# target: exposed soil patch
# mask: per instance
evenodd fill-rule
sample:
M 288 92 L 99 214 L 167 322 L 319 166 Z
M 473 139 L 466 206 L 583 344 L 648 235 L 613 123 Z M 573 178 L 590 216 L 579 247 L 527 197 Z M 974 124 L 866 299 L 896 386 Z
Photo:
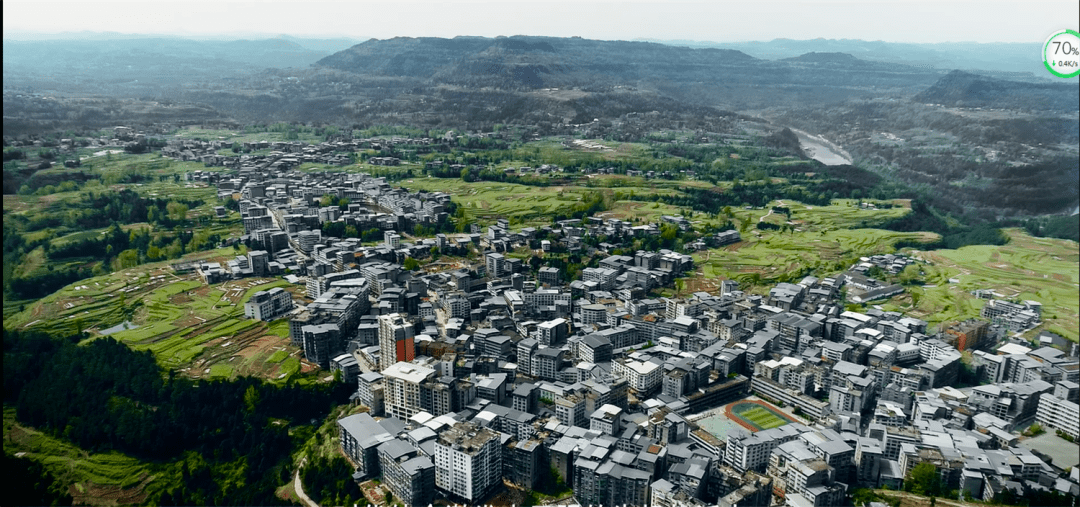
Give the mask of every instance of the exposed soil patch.
M 194 300 L 185 293 L 182 293 L 171 296 L 169 299 L 170 302 L 177 305 L 181 305 L 192 302 Z
M 186 329 L 192 327 L 202 324 L 204 321 L 197 318 L 192 315 L 188 315 L 174 321 L 173 324 L 176 328 L 182 329 Z
M 152 476 L 143 473 L 140 484 L 132 488 L 124 489 L 117 485 L 101 485 L 90 482 L 69 485 L 69 493 L 72 497 L 74 505 L 108 506 L 117 505 L 139 505 L 144 503 L 148 495 L 144 490 L 145 486 L 152 480 Z

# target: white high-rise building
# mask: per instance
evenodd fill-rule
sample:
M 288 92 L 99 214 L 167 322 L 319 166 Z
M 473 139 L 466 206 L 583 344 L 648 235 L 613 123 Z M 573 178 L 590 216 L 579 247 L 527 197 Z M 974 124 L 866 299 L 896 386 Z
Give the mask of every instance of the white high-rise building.
M 436 377 L 436 373 L 434 369 L 406 362 L 396 362 L 383 371 L 384 409 L 387 415 L 391 415 L 403 421 L 407 421 L 414 415 L 422 410 L 421 403 L 421 383 Z
M 436 487 L 471 503 L 482 499 L 491 492 L 493 488 L 502 482 L 502 457 L 499 433 L 473 423 L 461 422 L 442 432 L 439 436 L 435 446 Z
M 414 329 L 411 323 L 405 321 L 402 314 L 395 313 L 393 314 L 379 316 L 380 370 L 385 370 L 399 361 L 411 361 L 415 358 Z

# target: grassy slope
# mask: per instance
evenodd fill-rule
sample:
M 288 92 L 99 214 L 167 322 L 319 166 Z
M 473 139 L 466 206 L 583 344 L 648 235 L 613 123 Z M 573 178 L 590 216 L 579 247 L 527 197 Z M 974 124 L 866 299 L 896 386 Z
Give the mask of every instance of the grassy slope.
M 228 378 L 238 375 L 254 375 L 273 380 L 281 380 L 302 370 L 299 351 L 288 339 L 287 321 L 279 320 L 271 325 L 243 318 L 243 305 L 255 291 L 291 285 L 282 279 L 248 279 L 206 286 L 194 274 L 175 276 L 166 262 L 149 264 L 77 282 L 28 306 L 25 310 L 5 319 L 5 327 L 40 327 L 52 332 L 67 333 L 85 330 L 100 331 L 128 320 L 137 327 L 110 335 L 137 350 L 150 350 L 163 367 L 184 372 L 193 377 Z M 222 260 L 236 253 L 231 248 L 185 256 L 185 260 L 204 258 Z M 297 379 L 302 382 L 313 381 L 305 376 Z
M 933 324 L 977 317 L 985 302 L 970 295 L 974 289 L 989 289 L 1024 300 L 1034 300 L 1043 303 L 1044 328 L 1062 335 L 1073 341 L 1078 341 L 1080 322 L 1078 315 L 1078 290 L 1080 279 L 1080 249 L 1074 241 L 1032 237 L 1019 229 L 1005 229 L 1011 243 L 1001 246 L 969 246 L 954 250 L 938 250 L 919 254 L 934 265 L 926 267 L 928 285 L 914 290 L 920 296 L 914 313 Z M 950 278 L 960 280 L 955 284 L 949 283 Z
M 716 289 L 721 278 L 738 279 L 746 289 L 760 292 L 778 281 L 808 269 L 821 276 L 834 274 L 845 269 L 861 256 L 894 251 L 893 244 L 899 240 L 912 239 L 926 241 L 937 237 L 929 233 L 905 233 L 869 228 L 850 228 L 880 223 L 908 212 L 904 207 L 884 210 L 861 210 L 854 207 L 850 201 L 838 200 L 832 205 L 823 207 L 806 205 L 790 201 L 783 201 L 792 211 L 791 222 L 796 230 L 787 232 L 758 230 L 752 226 L 742 235 L 743 242 L 695 253 L 698 280 L 689 280 L 685 292 Z M 782 215 L 770 214 L 770 210 L 750 210 L 740 209 L 734 211 L 734 223 L 768 221 L 780 224 L 786 221 Z
M 14 408 L 4 406 L 4 453 L 21 455 L 40 462 L 60 480 L 71 485 L 70 491 L 77 504 L 97 505 L 140 504 L 145 500 L 147 493 L 168 487 L 167 481 L 171 474 L 162 474 L 160 466 L 143 462 L 137 459 L 116 452 L 104 453 L 92 453 L 16 422 Z

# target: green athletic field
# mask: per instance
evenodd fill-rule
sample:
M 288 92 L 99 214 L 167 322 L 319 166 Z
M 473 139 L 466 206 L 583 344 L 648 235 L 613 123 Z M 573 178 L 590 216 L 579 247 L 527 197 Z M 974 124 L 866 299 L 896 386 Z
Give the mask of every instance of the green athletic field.
M 732 407 L 733 415 L 755 427 L 759 430 L 770 429 L 782 426 L 791 422 L 786 418 L 766 407 L 755 403 L 742 403 Z

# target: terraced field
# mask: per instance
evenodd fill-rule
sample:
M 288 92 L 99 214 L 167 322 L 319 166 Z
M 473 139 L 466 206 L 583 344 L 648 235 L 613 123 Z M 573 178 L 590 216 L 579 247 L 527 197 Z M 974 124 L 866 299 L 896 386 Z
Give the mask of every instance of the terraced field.
M 895 251 L 894 244 L 900 240 L 932 241 L 938 237 L 932 233 L 906 233 L 870 228 L 852 228 L 882 223 L 909 211 L 902 207 L 883 210 L 863 210 L 850 205 L 849 201 L 839 200 L 831 206 L 817 207 L 786 201 L 781 203 L 792 210 L 791 222 L 795 231 L 782 232 L 752 228 L 742 234 L 743 242 L 695 253 L 696 277 L 690 278 L 684 291 L 688 293 L 700 290 L 716 290 L 721 279 L 735 279 L 744 285 L 744 289 L 761 289 L 782 281 L 796 281 L 806 274 L 828 275 L 842 271 L 862 256 Z M 785 217 L 766 210 L 736 210 L 733 222 L 737 224 L 747 222 L 754 224 L 764 218 L 771 220 L 778 216 L 781 223 L 786 223 Z M 769 206 L 781 206 L 779 200 Z
M 5 326 L 40 328 L 62 334 L 86 330 L 93 336 L 88 340 L 99 339 L 102 331 L 122 322 L 129 322 L 132 328 L 116 330 L 108 335 L 127 344 L 136 350 L 149 350 L 163 367 L 181 372 L 194 378 L 230 378 L 239 375 L 252 375 L 282 382 L 290 376 L 314 370 L 314 366 L 302 360 L 300 350 L 289 342 L 287 321 L 283 319 L 269 324 L 243 318 L 243 305 L 255 292 L 276 287 L 297 290 L 283 279 L 248 279 L 207 286 L 193 274 L 175 275 L 166 263 L 151 264 L 77 282 L 41 300 L 5 321 Z M 231 248 L 198 255 L 220 261 L 235 253 Z M 300 375 L 298 382 L 314 381 Z
M 1080 283 L 1080 247 L 1073 241 L 1031 237 L 1020 229 L 1005 229 L 1011 241 L 1003 246 L 969 246 L 954 250 L 940 250 L 917 253 L 932 264 L 926 267 L 926 285 L 912 290 L 917 300 L 914 309 L 910 309 L 911 299 L 894 299 L 891 304 L 902 309 L 906 304 L 910 312 L 934 325 L 977 316 L 985 302 L 970 295 L 971 291 L 978 289 L 991 289 L 1019 300 L 1034 300 L 1042 303 L 1044 325 L 1039 329 L 1047 329 L 1074 341 L 1080 339 Z M 1030 335 L 1038 334 L 1036 329 Z

